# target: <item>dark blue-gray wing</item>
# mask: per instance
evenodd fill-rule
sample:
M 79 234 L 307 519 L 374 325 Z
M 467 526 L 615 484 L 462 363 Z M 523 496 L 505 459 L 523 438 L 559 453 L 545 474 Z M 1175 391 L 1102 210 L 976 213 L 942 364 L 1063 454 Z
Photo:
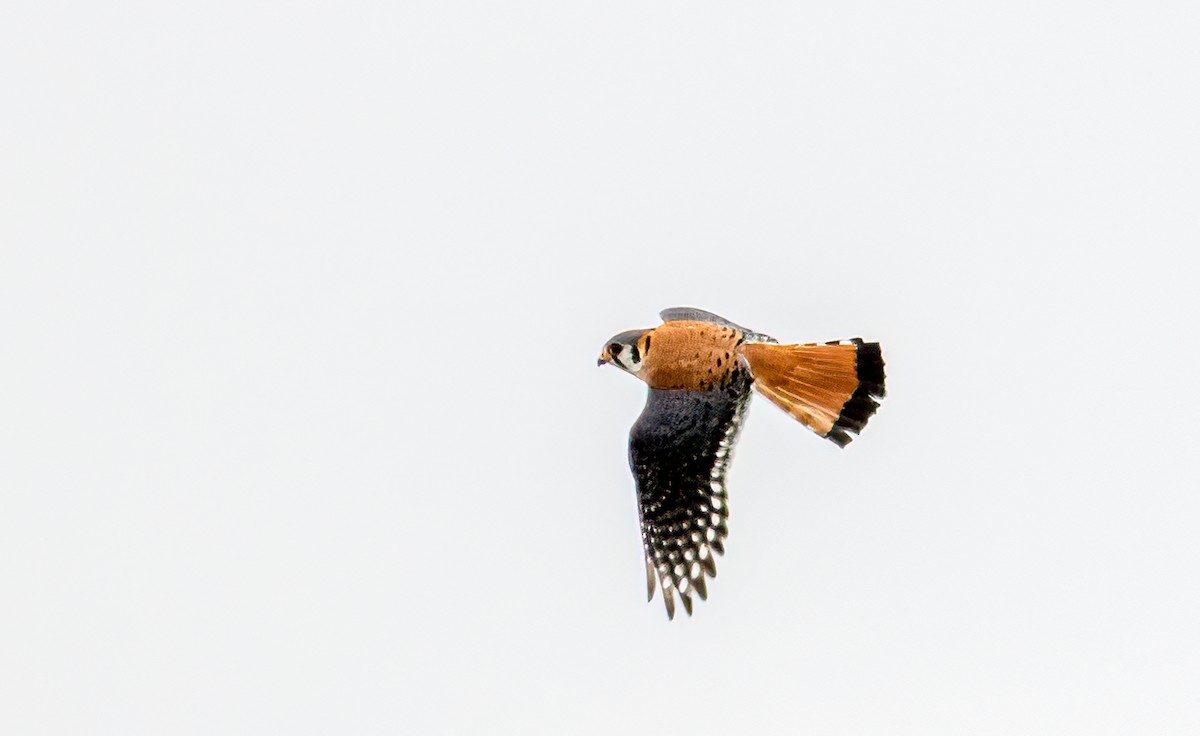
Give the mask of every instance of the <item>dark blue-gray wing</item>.
M 707 597 L 706 576 L 716 576 L 714 555 L 723 553 L 728 513 L 725 477 L 751 393 L 752 379 L 744 369 L 734 371 L 728 384 L 706 391 L 673 391 L 650 389 L 647 403 L 630 435 L 630 464 L 637 483 L 641 528 L 646 560 L 648 600 L 653 598 L 655 577 L 660 581 L 669 618 L 674 616 L 674 592 L 678 592 L 685 609 L 691 615 L 693 590 L 703 599 Z

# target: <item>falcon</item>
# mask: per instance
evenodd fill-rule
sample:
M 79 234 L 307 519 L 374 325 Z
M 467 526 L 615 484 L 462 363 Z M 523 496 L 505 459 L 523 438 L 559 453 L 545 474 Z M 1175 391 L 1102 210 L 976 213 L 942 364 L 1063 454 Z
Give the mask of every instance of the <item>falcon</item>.
M 630 432 L 629 461 L 636 484 L 646 571 L 648 601 L 653 599 L 657 578 L 669 618 L 674 619 L 676 593 L 690 617 L 693 594 L 707 600 L 707 578 L 716 576 L 715 555 L 724 553 L 728 513 L 726 475 L 753 388 L 812 431 L 843 448 L 864 428 L 885 394 L 885 374 L 880 345 L 857 338 L 820 344 L 782 344 L 768 335 L 754 332 L 704 310 L 684 307 L 661 311 L 662 326 L 622 332 L 607 340 L 597 365 L 613 365 L 649 384 L 647 403 Z

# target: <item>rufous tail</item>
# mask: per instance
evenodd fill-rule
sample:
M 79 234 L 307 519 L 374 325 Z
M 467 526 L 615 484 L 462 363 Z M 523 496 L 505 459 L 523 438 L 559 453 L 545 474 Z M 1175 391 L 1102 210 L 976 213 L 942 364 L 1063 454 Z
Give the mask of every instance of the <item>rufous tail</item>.
M 859 434 L 880 405 L 875 399 L 885 396 L 885 374 L 880 344 L 854 340 L 802 345 L 790 344 L 746 343 L 740 349 L 749 367 L 756 388 L 772 402 L 818 434 L 844 448 L 853 438 L 849 433 Z

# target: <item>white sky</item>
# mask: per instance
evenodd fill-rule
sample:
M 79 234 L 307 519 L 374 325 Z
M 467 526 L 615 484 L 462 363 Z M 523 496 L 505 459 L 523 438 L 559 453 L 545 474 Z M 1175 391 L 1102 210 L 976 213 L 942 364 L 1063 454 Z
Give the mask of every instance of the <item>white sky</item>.
M 0 732 L 11 734 L 520 733 L 1107 734 L 1200 732 L 1200 476 L 1195 463 L 1200 155 L 1196 3 L 1012 1 L 979 3 L 121 3 L 9 3 L 0 27 L 0 618 Z M 667 623 L 660 601 L 647 605 L 626 439 L 645 387 L 594 359 L 610 334 L 656 324 L 661 307 L 695 304 L 788 341 L 871 338 L 884 343 L 891 395 L 859 441 L 840 452 L 758 398 L 732 465 L 729 549 L 695 617 Z

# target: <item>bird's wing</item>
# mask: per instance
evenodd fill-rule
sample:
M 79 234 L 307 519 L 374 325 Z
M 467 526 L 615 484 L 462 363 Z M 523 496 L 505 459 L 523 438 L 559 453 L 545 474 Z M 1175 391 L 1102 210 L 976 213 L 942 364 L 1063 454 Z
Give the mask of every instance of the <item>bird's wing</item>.
M 677 321 L 693 321 L 710 322 L 741 330 L 745 329 L 728 320 L 713 313 L 695 307 L 672 307 L 660 311 L 659 316 L 664 322 Z
M 664 322 L 681 321 L 688 321 L 709 322 L 740 331 L 746 336 L 747 342 L 776 343 L 776 339 L 767 335 L 750 330 L 715 314 L 698 308 L 688 307 L 674 307 L 665 309 L 660 312 L 660 317 Z
M 655 578 L 660 582 L 669 618 L 674 616 L 674 592 L 678 592 L 689 616 L 692 610 L 691 592 L 695 591 L 703 600 L 707 597 L 706 576 L 716 576 L 714 555 L 724 551 L 728 512 L 725 476 L 751 394 L 752 378 L 739 366 L 727 384 L 705 391 L 650 389 L 647 403 L 630 434 L 630 463 L 637 485 L 640 521 L 647 568 L 648 599 L 653 599 Z

